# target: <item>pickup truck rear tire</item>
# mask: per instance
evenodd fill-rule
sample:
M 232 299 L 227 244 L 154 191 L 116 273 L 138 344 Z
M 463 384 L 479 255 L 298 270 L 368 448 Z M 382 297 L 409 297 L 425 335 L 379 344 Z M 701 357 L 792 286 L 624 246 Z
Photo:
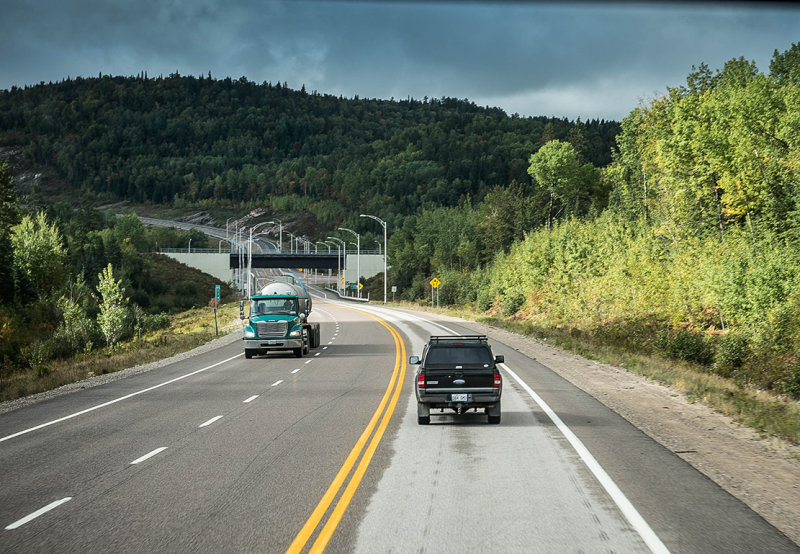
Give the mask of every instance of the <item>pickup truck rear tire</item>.
M 501 406 L 499 401 L 494 408 L 487 408 L 486 411 L 488 418 L 488 424 L 499 424 L 501 420 Z
M 430 424 L 430 416 L 418 416 L 418 424 L 421 425 L 426 425 Z

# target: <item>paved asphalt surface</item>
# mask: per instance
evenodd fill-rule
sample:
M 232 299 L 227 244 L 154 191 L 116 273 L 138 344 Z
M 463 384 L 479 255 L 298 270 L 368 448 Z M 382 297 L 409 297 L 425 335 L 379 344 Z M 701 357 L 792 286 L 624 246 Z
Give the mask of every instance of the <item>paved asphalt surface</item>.
M 483 414 L 433 416 L 431 426 L 417 426 L 410 355 L 419 354 L 428 335 L 472 332 L 465 328 L 434 320 L 437 316 L 317 300 L 311 319 L 321 323 L 322 345 L 303 360 L 279 352 L 246 361 L 238 342 L 151 371 L 0 414 L 0 552 L 279 552 L 327 547 L 330 552 L 799 552 L 798 546 L 687 464 L 544 366 L 494 339 L 494 353 L 505 355 L 502 423 L 489 426 Z

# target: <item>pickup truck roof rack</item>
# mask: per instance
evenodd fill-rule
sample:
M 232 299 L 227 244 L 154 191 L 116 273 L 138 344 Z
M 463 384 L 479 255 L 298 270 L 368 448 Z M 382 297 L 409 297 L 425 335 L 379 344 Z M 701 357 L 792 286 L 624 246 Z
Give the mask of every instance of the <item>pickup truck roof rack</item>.
M 430 344 L 460 342 L 488 342 L 488 336 L 484 335 L 446 335 L 442 336 L 430 336 L 429 342 Z

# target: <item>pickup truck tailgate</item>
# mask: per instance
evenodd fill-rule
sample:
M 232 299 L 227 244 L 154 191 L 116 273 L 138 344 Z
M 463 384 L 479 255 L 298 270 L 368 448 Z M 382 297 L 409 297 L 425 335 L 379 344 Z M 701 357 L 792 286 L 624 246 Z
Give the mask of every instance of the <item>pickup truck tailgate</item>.
M 478 390 L 491 390 L 494 385 L 494 373 L 492 369 L 479 368 L 481 369 L 457 369 L 441 370 L 429 369 L 425 371 L 425 388 L 428 393 L 445 392 L 450 392 L 456 390 L 467 392 Z

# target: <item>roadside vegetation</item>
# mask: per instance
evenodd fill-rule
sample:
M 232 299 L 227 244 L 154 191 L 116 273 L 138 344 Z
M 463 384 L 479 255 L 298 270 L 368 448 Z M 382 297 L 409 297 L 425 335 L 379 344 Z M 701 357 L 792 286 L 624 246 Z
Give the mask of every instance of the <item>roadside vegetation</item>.
M 191 309 L 169 317 L 166 327 L 143 333 L 141 337 L 133 337 L 115 344 L 114 348 L 105 347 L 79 353 L 72 357 L 48 360 L 46 364 L 38 368 L 15 372 L 0 379 L 0 402 L 11 400 L 50 390 L 95 376 L 114 372 L 170 357 L 187 351 L 217 338 L 213 308 L 204 307 Z M 240 326 L 238 301 L 219 305 L 217 316 L 219 337 Z
M 599 190 L 580 186 L 580 167 L 568 145 L 552 140 L 531 156 L 529 170 L 534 186 L 546 192 L 546 202 L 530 202 L 531 197 L 507 187 L 480 205 L 422 211 L 393 235 L 389 250 L 394 252 L 393 276 L 406 301 L 430 297 L 429 279 L 434 275 L 443 283 L 438 291 L 440 304 L 472 306 L 488 315 L 582 336 L 596 343 L 623 346 L 627 351 L 661 355 L 693 364 L 702 372 L 725 378 L 742 389 L 767 391 L 789 400 L 800 400 L 800 124 L 800 43 L 785 53 L 775 52 L 768 74 L 760 73 L 752 62 L 735 58 L 715 73 L 702 64 L 689 75 L 686 85 L 668 90 L 668 94 L 632 111 L 623 122 L 612 164 L 602 169 Z M 474 253 L 484 250 L 486 241 L 493 241 L 497 254 L 484 264 Z M 509 229 L 524 233 L 524 237 L 503 236 Z
M 135 215 L 114 216 L 87 207 L 75 208 L 62 204 L 34 211 L 20 207 L 14 194 L 8 164 L 0 164 L 0 248 L 4 258 L 1 271 L 3 282 L 0 304 L 0 399 L 10 399 L 60 385 L 93 373 L 104 373 L 122 363 L 136 363 L 196 343 L 204 335 L 176 315 L 194 309 L 211 310 L 216 284 L 222 285 L 222 302 L 230 302 L 238 297 L 236 292 L 201 272 L 154 252 L 158 245 L 169 247 L 181 245 L 193 239 L 199 248 L 208 240 L 201 232 L 179 233 L 172 229 L 146 229 Z

